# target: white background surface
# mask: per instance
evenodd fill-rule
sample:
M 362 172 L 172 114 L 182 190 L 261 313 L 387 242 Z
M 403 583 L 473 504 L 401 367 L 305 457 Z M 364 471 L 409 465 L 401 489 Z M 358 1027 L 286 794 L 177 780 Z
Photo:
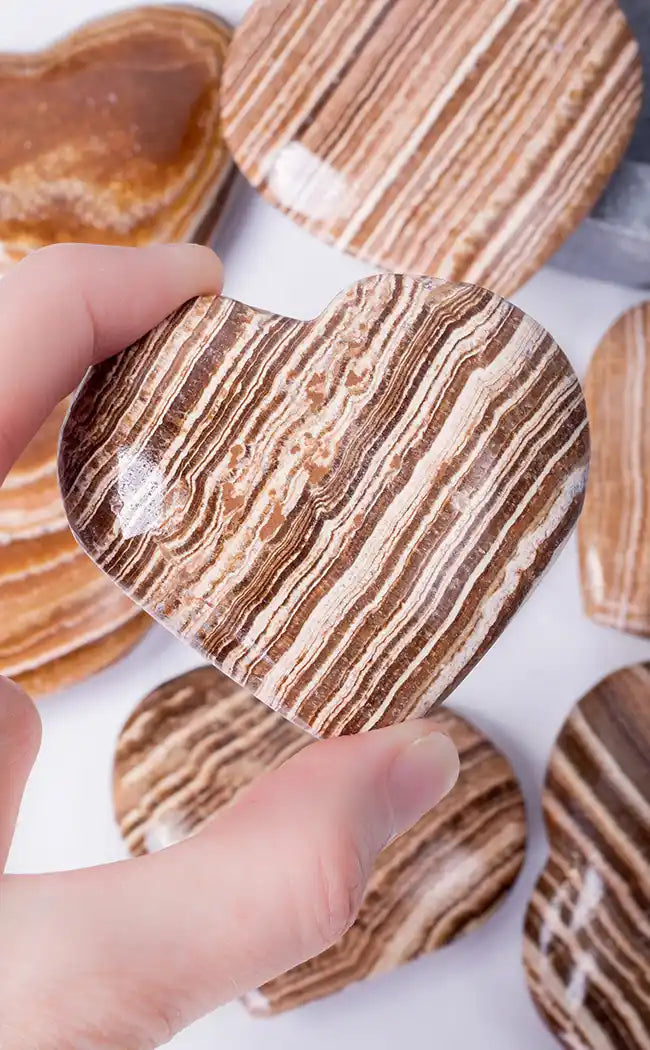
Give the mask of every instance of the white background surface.
M 545 579 L 496 645 L 456 692 L 451 703 L 489 731 L 513 761 L 527 796 L 530 842 L 527 864 L 514 892 L 488 924 L 464 940 L 384 978 L 348 989 L 338 996 L 273 1020 L 251 1020 L 237 1003 L 224 1008 L 174 1039 L 173 1050 L 306 1050 L 353 1050 L 372 1041 L 373 1050 L 392 1050 L 395 1045 L 450 1050 L 549 1050 L 558 1044 L 540 1023 L 527 995 L 520 959 L 522 917 L 533 883 L 544 862 L 545 844 L 540 815 L 540 792 L 546 760 L 554 738 L 574 702 L 604 674 L 630 661 L 650 657 L 650 643 L 595 627 L 580 612 L 575 536 Z M 9 867 L 16 872 L 62 869 L 108 861 L 125 855 L 111 813 L 110 779 L 113 749 L 119 727 L 146 691 L 199 662 L 193 653 L 156 627 L 130 657 L 89 681 L 41 703 L 45 740 L 24 801 Z M 215 243 L 226 263 L 226 293 L 255 305 L 301 317 L 313 316 L 345 285 L 371 271 L 311 238 L 261 200 L 240 179 Z M 621 311 L 644 296 L 640 292 L 577 279 L 546 268 L 515 297 L 515 301 L 545 325 L 566 350 L 581 378 L 599 337 Z M 0 50 L 38 48 L 95 14 L 132 6 L 127 0 L 0 0 Z M 202 0 L 235 23 L 248 5 L 244 0 Z

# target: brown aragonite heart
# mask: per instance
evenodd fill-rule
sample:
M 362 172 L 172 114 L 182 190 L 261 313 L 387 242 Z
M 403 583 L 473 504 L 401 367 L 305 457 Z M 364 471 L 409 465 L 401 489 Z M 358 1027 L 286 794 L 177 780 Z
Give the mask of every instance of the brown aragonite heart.
M 551 754 L 543 800 L 551 854 L 530 901 L 525 928 L 524 959 L 531 994 L 540 1013 L 566 1050 L 650 1050 L 650 664 L 642 664 L 616 672 L 599 683 L 573 709 Z
M 219 112 L 222 67 L 231 32 L 213 13 L 188 6 L 151 6 L 120 12 L 88 24 L 48 49 L 34 55 L 0 54 L 0 113 L 3 121 L 0 142 L 0 262 L 9 263 L 35 248 L 51 242 L 78 241 L 132 245 L 185 240 L 207 241 L 215 224 L 234 168 L 222 137 Z
M 222 115 L 226 139 L 242 172 L 264 196 L 311 232 L 343 249 L 390 270 L 475 282 L 508 296 L 554 253 L 592 209 L 626 150 L 642 105 L 642 76 L 639 50 L 616 0 L 368 0 L 257 0 L 235 33 L 224 71 Z
M 650 428 L 648 424 L 648 405 L 650 401 L 650 302 L 635 307 L 623 315 L 607 333 L 596 351 L 589 368 L 585 388 L 592 435 L 592 465 L 583 514 L 579 527 L 581 583 L 585 610 L 590 617 L 601 624 L 650 637 Z
M 517 876 L 525 854 L 526 826 L 523 797 L 511 766 L 486 737 L 464 719 L 442 708 L 432 716 L 441 730 L 452 736 L 461 756 L 461 774 L 456 788 L 439 806 L 384 851 L 376 864 L 358 920 L 336 946 L 272 981 L 244 1000 L 252 1012 L 266 1014 L 287 1010 L 339 990 L 352 983 L 391 970 L 423 954 L 434 951 L 484 922 L 501 902 Z M 122 730 L 117 750 L 114 781 L 116 813 L 126 843 L 134 855 L 154 851 L 192 834 L 259 774 L 276 767 L 311 741 L 307 735 L 265 707 L 213 668 L 201 668 L 160 686 L 141 703 Z
M 588 457 L 587 419 L 581 388 L 565 356 L 545 330 L 515 307 L 484 289 L 393 275 L 364 280 L 343 293 L 313 322 L 301 322 L 256 311 L 228 298 L 202 298 L 189 303 L 123 355 L 89 372 L 62 433 L 59 474 L 68 519 L 82 547 L 134 600 L 257 697 L 317 734 L 352 732 L 421 715 L 450 693 L 505 626 L 572 528 L 581 507 Z
M 68 686 L 112 663 L 131 648 L 151 624 L 151 620 L 105 577 L 79 548 L 67 526 L 56 476 L 57 442 L 66 407 L 62 403 L 51 416 L 8 475 L 0 491 L 0 606 L 3 620 L 0 629 L 0 674 L 9 675 L 37 696 Z

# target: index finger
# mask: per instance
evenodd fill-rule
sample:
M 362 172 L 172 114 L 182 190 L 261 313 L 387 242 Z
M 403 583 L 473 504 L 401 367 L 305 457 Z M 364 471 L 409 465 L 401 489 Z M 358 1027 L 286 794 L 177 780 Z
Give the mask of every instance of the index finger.
M 188 299 L 200 294 L 219 293 L 222 282 L 222 267 L 216 255 L 208 248 L 191 244 L 130 248 L 64 244 L 41 249 L 20 262 L 0 282 L 0 481 L 56 403 L 77 386 L 89 366 L 125 348 Z

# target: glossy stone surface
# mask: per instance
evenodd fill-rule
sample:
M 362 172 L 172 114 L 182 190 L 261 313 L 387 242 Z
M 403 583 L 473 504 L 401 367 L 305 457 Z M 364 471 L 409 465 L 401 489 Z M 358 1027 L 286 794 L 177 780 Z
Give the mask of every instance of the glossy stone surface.
M 587 615 L 601 624 L 650 637 L 650 431 L 648 412 L 650 401 L 650 302 L 633 308 L 621 317 L 607 333 L 595 353 L 588 371 L 585 388 L 592 434 L 592 463 L 584 511 L 579 526 L 580 565 L 583 600 Z
M 650 1046 L 650 663 L 618 671 L 602 681 L 575 706 L 557 741 L 550 760 L 543 800 L 550 847 L 550 857 L 532 896 L 526 919 L 524 958 L 531 994 L 540 1013 L 566 1050 L 648 1050 Z
M 58 437 L 66 406 L 62 404 L 51 416 L 0 487 L 0 607 L 3 613 L 0 628 L 0 674 L 11 676 L 34 695 L 42 695 L 70 685 L 103 668 L 128 651 L 144 633 L 152 621 L 97 569 L 79 548 L 67 526 L 56 477 L 56 461 Z
M 151 7 L 121 12 L 90 23 L 39 54 L 0 54 L 0 263 L 5 265 L 43 244 L 62 240 L 135 245 L 180 240 L 206 240 L 212 232 L 234 169 L 221 134 L 219 113 L 222 66 L 231 31 L 212 13 L 187 6 Z
M 483 289 L 394 275 L 365 279 L 337 297 L 316 320 L 306 323 L 266 314 L 225 298 L 192 301 L 123 355 L 94 369 L 83 383 L 61 438 L 60 477 L 68 520 L 83 547 L 138 603 L 256 696 L 318 734 L 351 732 L 420 715 L 447 696 L 503 629 L 570 531 L 581 507 L 588 457 L 587 421 L 582 391 L 568 362 L 546 331 L 516 308 Z
M 591 211 L 625 152 L 641 107 L 642 79 L 638 47 L 615 0 L 366 0 L 257 0 L 235 33 L 224 71 L 223 117 L 225 137 L 242 172 L 262 194 L 312 233 L 385 269 L 474 282 L 508 296 L 552 255 Z
M 511 766 L 483 734 L 462 718 L 444 709 L 432 715 L 438 725 L 454 739 L 461 755 L 461 774 L 457 786 L 441 805 L 388 847 L 377 862 L 358 921 L 335 947 L 272 981 L 244 1000 L 252 1012 L 266 1014 L 287 1010 L 339 990 L 352 983 L 391 970 L 423 954 L 431 952 L 484 922 L 501 902 L 519 872 L 524 856 L 526 832 L 524 802 Z M 117 818 L 130 851 L 136 854 L 153 851 L 190 835 L 258 775 L 277 766 L 311 739 L 212 668 L 202 668 L 168 682 L 149 695 L 134 712 L 121 733 L 116 756 L 114 785 Z

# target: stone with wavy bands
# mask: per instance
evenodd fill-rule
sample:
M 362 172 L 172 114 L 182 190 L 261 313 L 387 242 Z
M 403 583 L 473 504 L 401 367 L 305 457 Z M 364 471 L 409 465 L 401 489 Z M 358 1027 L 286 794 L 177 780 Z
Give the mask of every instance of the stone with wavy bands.
M 342 249 L 390 270 L 477 283 L 509 296 L 557 250 L 593 208 L 624 155 L 642 105 L 642 73 L 638 45 L 616 0 L 275 0 L 258 0 L 247 12 L 234 37 L 224 70 L 223 115 L 225 137 L 242 172 L 263 195 L 311 232 Z
M 224 297 L 191 301 L 125 353 L 89 372 L 61 435 L 60 478 L 67 515 L 79 542 L 103 569 L 149 612 L 266 703 L 318 734 L 354 732 L 424 714 L 449 694 L 500 633 L 569 534 L 581 507 L 588 459 L 587 419 L 581 388 L 565 356 L 545 330 L 515 307 L 484 289 L 394 275 L 366 279 L 343 293 L 314 321 L 302 322 L 263 313 Z
M 537 883 L 529 905 L 525 927 L 524 959 L 531 995 L 541 1015 L 566 1050 L 650 1050 L 650 663 L 625 668 L 605 678 L 574 707 L 562 730 L 550 758 L 543 799 L 550 850 L 549 860 Z
M 250 1012 L 263 1015 L 285 1011 L 338 991 L 355 982 L 386 973 L 424 954 L 432 952 L 483 924 L 503 901 L 520 870 L 525 854 L 526 824 L 523 796 L 510 763 L 473 724 L 444 708 L 432 716 L 440 730 L 452 736 L 462 761 L 459 782 L 448 797 L 408 832 L 398 838 L 378 857 L 358 919 L 338 944 L 245 997 Z M 136 855 L 158 850 L 193 834 L 255 778 L 279 765 L 311 741 L 308 736 L 270 710 L 215 669 L 204 667 L 175 678 L 150 693 L 137 707 L 120 734 L 114 765 L 114 793 L 117 818 L 129 850 Z
M 208 239 L 219 216 L 235 169 L 221 133 L 220 114 L 221 74 L 231 31 L 214 13 L 188 6 L 171 5 L 134 8 L 92 21 L 45 50 L 32 54 L 0 54 L 0 107 L 2 134 L 0 141 L 0 263 L 7 265 L 44 244 L 65 241 L 134 245 Z
M 0 674 L 10 676 L 35 696 L 41 696 L 69 686 L 110 664 L 131 649 L 151 625 L 151 620 L 99 571 L 78 546 L 68 528 L 57 481 L 56 458 L 59 432 L 66 409 L 65 403 L 57 408 L 25 451 L 0 488 L 0 607 L 3 613 L 0 634 Z
M 583 513 L 578 529 L 582 593 L 585 610 L 592 619 L 603 625 L 650 638 L 650 430 L 648 415 L 650 396 L 650 302 L 633 307 L 619 318 L 606 334 L 593 356 L 586 378 L 585 391 L 592 432 L 592 467 Z

